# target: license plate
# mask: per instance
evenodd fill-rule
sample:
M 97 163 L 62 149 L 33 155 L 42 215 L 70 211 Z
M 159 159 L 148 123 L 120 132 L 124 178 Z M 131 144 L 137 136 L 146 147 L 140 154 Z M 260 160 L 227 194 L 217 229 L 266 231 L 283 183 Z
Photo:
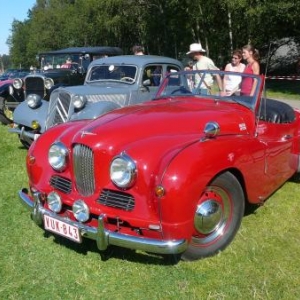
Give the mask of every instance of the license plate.
M 52 232 L 67 238 L 76 242 L 81 243 L 81 236 L 78 228 L 77 227 L 64 222 L 51 217 L 46 215 L 44 215 L 44 225 L 45 229 Z

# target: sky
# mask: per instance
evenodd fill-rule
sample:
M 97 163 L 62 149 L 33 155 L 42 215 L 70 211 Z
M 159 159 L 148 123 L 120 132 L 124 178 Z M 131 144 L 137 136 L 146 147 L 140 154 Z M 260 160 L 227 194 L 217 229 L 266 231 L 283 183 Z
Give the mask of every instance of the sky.
M 32 8 L 36 2 L 36 0 L 6 0 L 1 3 L 0 29 L 0 55 L 9 54 L 9 49 L 6 43 L 7 39 L 11 34 L 12 23 L 14 19 L 19 21 L 23 21 L 27 18 L 27 14 L 28 10 Z

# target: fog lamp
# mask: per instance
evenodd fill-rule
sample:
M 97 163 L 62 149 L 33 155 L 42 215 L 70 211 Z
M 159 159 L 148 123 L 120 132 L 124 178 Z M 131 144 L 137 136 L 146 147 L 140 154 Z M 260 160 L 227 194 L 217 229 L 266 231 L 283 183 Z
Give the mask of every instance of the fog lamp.
M 57 213 L 61 211 L 62 205 L 61 199 L 59 195 L 55 192 L 50 192 L 47 197 L 47 202 L 50 210 Z
M 34 120 L 33 120 L 31 124 L 32 129 L 36 130 L 39 129 L 40 129 L 40 125 L 38 121 Z
M 86 203 L 82 200 L 76 200 L 73 205 L 73 210 L 72 208 L 75 218 L 80 222 L 84 222 L 88 220 L 90 215 L 89 209 Z

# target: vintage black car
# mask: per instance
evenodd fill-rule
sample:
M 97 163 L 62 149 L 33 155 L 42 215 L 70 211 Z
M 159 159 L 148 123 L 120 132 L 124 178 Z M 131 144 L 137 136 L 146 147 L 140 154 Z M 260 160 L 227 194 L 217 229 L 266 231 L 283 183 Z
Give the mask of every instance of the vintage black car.
M 122 49 L 115 47 L 101 46 L 103 47 L 74 47 L 62 49 L 54 51 L 45 52 L 38 54 L 39 69 L 32 67 L 31 69 L 32 73 L 23 78 L 15 78 L 12 85 L 4 90 L 0 95 L 2 99 L 0 102 L 0 112 L 9 122 L 11 119 L 12 113 L 18 104 L 26 99 L 31 101 L 27 102 L 33 106 L 42 99 L 49 100 L 50 94 L 53 90 L 61 86 L 66 86 L 79 85 L 83 84 L 88 67 L 91 61 L 101 57 L 114 56 L 122 54 Z

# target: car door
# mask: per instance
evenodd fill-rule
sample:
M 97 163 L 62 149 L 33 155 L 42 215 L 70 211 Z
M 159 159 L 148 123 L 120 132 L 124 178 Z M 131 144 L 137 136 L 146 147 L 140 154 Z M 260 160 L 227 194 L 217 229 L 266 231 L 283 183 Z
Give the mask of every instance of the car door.
M 264 174 L 267 179 L 264 183 L 265 190 L 273 190 L 289 178 L 290 178 L 297 168 L 296 163 L 295 151 L 293 151 L 296 144 L 297 129 L 295 121 L 282 123 L 280 119 L 277 116 L 265 119 L 259 121 L 257 129 L 257 138 L 265 147 L 265 161 Z

